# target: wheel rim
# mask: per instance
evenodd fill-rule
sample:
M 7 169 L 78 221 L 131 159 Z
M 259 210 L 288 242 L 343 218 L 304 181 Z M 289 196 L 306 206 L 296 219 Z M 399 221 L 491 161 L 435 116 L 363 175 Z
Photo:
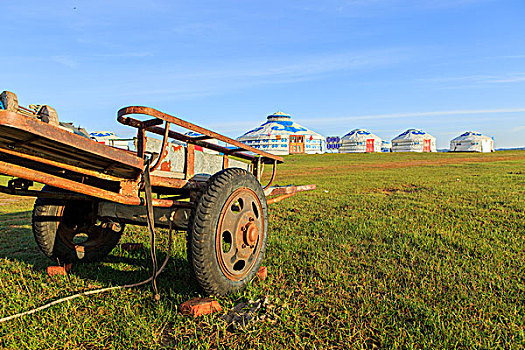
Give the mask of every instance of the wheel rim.
M 58 215 L 61 219 L 58 224 L 57 235 L 64 244 L 70 248 L 78 251 L 85 252 L 98 249 L 104 246 L 110 236 L 107 233 L 108 227 L 106 227 L 106 223 L 94 223 L 90 221 L 86 212 L 81 209 L 73 210 L 66 205 L 59 208 Z
M 224 205 L 220 215 L 216 233 L 216 252 L 219 265 L 221 270 L 228 279 L 236 281 L 240 280 L 246 277 L 252 270 L 257 261 L 260 254 L 265 229 L 265 225 L 262 205 L 256 193 L 252 190 L 248 188 L 239 188 L 231 194 Z

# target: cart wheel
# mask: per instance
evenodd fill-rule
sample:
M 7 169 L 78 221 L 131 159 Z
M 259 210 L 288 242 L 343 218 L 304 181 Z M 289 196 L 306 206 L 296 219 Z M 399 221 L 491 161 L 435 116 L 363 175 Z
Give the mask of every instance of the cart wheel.
M 117 244 L 124 229 L 123 225 L 107 222 L 95 222 L 93 214 L 93 202 L 87 201 L 62 201 L 51 199 L 38 198 L 35 203 L 33 211 L 32 222 L 34 236 L 39 247 L 45 255 L 53 260 L 58 260 L 62 263 L 79 262 L 93 262 L 102 260 Z M 48 187 L 45 191 L 53 191 Z
M 266 198 L 260 184 L 255 177 L 242 169 L 236 168 L 229 168 L 215 174 L 208 180 L 207 187 L 198 199 L 191 216 L 188 231 L 188 258 L 198 281 L 206 293 L 217 295 L 226 295 L 242 289 L 254 276 L 260 267 L 265 254 L 268 228 L 268 215 Z

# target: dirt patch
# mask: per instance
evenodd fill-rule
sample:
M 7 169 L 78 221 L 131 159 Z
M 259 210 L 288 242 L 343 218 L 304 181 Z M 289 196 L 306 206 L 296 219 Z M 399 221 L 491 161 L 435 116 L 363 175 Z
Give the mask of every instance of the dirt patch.
M 488 157 L 484 158 L 476 157 L 437 159 L 428 159 L 404 161 L 385 162 L 375 163 L 350 164 L 333 166 L 319 167 L 312 167 L 305 172 L 297 173 L 287 173 L 286 176 L 295 176 L 308 175 L 316 172 L 321 173 L 330 172 L 330 173 L 346 171 L 348 169 L 389 169 L 413 167 L 457 164 L 470 163 L 482 163 L 502 161 L 513 160 L 525 160 L 525 156 L 501 156 L 497 157 Z
M 382 193 L 386 195 L 390 195 L 398 193 L 416 193 L 421 191 L 425 189 L 423 188 L 413 184 L 407 184 L 409 185 L 404 185 L 400 187 L 394 187 L 382 188 L 374 189 L 370 192 L 375 193 Z

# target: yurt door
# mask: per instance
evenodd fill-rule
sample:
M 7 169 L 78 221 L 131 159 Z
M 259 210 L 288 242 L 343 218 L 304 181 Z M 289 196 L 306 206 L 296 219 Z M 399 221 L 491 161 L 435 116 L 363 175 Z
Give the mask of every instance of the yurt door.
M 305 153 L 305 140 L 304 135 L 291 135 L 289 138 L 289 153 L 293 154 L 300 153 Z
M 481 143 L 481 152 L 492 152 L 491 141 L 487 140 L 482 140 Z
M 374 152 L 374 139 L 367 139 L 366 142 L 366 150 L 367 154 L 369 152 Z
M 422 140 L 424 141 L 423 148 L 423 152 L 431 152 L 431 140 L 427 139 L 424 139 L 426 140 Z

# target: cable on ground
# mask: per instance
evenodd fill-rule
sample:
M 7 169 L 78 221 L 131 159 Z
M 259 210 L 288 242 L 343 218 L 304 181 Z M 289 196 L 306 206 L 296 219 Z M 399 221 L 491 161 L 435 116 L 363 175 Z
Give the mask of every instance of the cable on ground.
M 169 230 L 168 249 L 167 254 L 160 268 L 158 268 L 155 246 L 155 234 L 151 187 L 149 169 L 149 162 L 146 162 L 144 174 L 144 186 L 146 198 L 148 229 L 150 235 L 151 249 L 151 254 L 153 269 L 152 276 L 143 281 L 132 284 L 110 287 L 87 291 L 66 297 L 53 301 L 41 306 L 24 312 L 9 316 L 0 319 L 0 323 L 4 322 L 32 314 L 58 304 L 75 299 L 80 297 L 121 289 L 138 287 L 146 284 L 152 282 L 154 293 L 154 297 L 156 301 L 160 300 L 160 296 L 158 292 L 156 281 L 157 276 L 163 271 L 170 257 L 171 253 L 173 237 L 172 232 L 173 211 L 169 219 Z

